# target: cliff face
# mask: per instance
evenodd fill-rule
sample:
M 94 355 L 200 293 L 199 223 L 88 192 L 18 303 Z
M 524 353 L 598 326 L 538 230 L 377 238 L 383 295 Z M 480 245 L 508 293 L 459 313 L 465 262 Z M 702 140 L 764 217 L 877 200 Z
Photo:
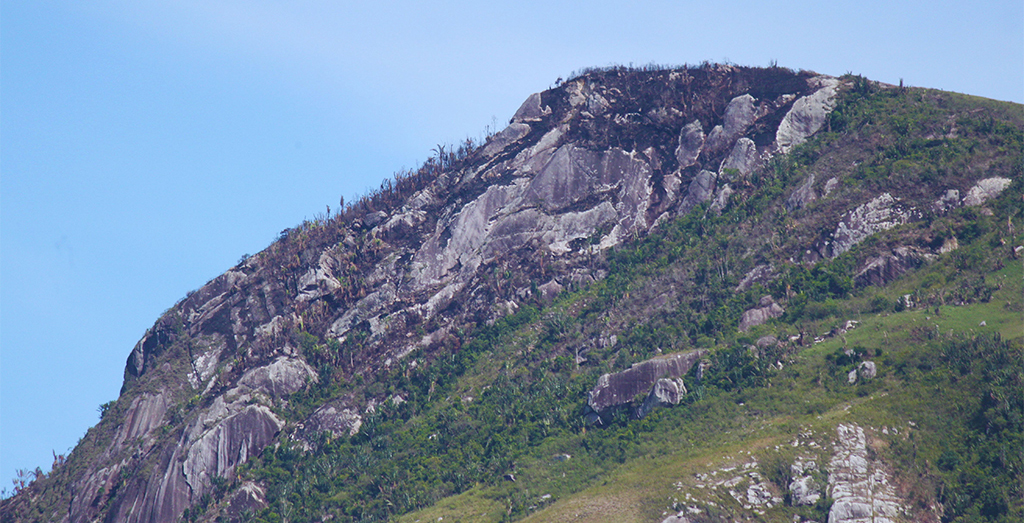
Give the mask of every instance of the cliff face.
M 617 70 L 581 76 L 551 90 L 529 96 L 508 126 L 480 147 L 441 152 L 422 169 L 387 182 L 379 192 L 333 216 L 326 216 L 285 232 L 276 243 L 193 292 L 163 315 L 130 352 L 120 399 L 45 484 L 6 503 L 10 515 L 35 502 L 52 521 L 174 521 L 235 478 L 238 467 L 284 436 L 313 445 L 314 435 L 326 431 L 336 437 L 358 433 L 366 412 L 387 399 L 360 391 L 329 398 L 302 419 L 290 419 L 284 413 L 291 396 L 323 380 L 376 375 L 404 362 L 425 365 L 459 345 L 462 330 L 491 323 L 530 302 L 547 303 L 566 288 L 579 288 L 604 278 L 606 272 L 598 261 L 604 252 L 636 239 L 689 212 L 716 213 L 752 193 L 770 158 L 783 156 L 827 125 L 843 83 L 839 79 L 790 70 L 712 66 L 674 71 L 642 72 Z M 922 218 L 925 204 L 959 206 L 981 203 L 1010 184 L 976 175 L 952 197 L 947 186 L 899 192 L 846 191 L 849 201 L 823 217 L 828 234 L 808 239 L 792 258 L 810 263 L 838 256 L 876 232 Z M 844 188 L 814 173 L 787 201 L 787 207 L 798 210 Z M 871 281 L 894 277 L 875 266 L 896 267 L 882 256 L 863 269 Z M 246 484 L 235 489 L 259 507 L 258 485 Z M 747 276 L 765 281 L 778 271 L 765 264 Z M 601 409 L 616 403 L 593 396 Z

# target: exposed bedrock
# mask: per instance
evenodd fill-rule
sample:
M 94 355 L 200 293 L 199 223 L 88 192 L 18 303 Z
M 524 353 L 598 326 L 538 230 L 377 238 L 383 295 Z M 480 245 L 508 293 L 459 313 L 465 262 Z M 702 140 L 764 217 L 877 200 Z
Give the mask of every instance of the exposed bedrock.
M 686 390 L 682 383 L 674 381 L 686 375 L 706 351 L 696 350 L 656 358 L 637 363 L 624 371 L 602 375 L 588 395 L 588 405 L 599 417 L 612 408 L 629 404 L 640 394 L 653 395 L 653 399 L 649 398 L 650 406 L 645 413 L 658 404 L 677 403 Z M 663 377 L 665 383 L 658 386 Z

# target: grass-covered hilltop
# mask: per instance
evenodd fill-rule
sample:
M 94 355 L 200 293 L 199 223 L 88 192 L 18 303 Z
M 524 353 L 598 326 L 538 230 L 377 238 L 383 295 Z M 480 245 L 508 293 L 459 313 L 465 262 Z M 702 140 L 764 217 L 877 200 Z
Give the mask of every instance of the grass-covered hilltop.
M 67 457 L 0 503 L 2 521 L 216 522 L 479 521 L 706 522 L 1021 521 L 1024 510 L 1024 106 L 958 94 L 882 84 L 852 74 L 837 78 L 786 69 L 705 64 L 691 68 L 589 70 L 527 99 L 507 128 L 485 140 L 442 147 L 418 170 L 399 173 L 365 198 L 283 232 L 277 241 L 170 307 L 129 354 L 121 395 Z

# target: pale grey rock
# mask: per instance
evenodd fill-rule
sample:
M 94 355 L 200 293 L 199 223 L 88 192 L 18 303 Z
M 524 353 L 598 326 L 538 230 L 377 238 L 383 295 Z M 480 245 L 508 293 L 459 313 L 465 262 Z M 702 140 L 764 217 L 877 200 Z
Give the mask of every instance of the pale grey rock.
M 558 256 L 570 252 L 573 240 L 590 238 L 599 228 L 611 226 L 611 231 L 599 240 L 598 248 L 604 249 L 614 246 L 637 231 L 649 228 L 646 217 L 651 198 L 651 169 L 642 155 L 615 148 L 600 153 L 566 144 L 554 150 L 532 178 L 520 177 L 505 185 L 494 185 L 452 217 L 439 220 L 435 232 L 425 240 L 409 266 L 409 281 L 401 291 L 418 292 L 437 288 L 421 309 L 428 318 L 445 306 L 455 294 L 462 289 L 481 265 L 526 245 L 536 245 Z M 583 200 L 596 194 L 607 196 L 585 210 L 574 210 Z M 331 330 L 339 336 L 346 326 L 344 320 Z
M 405 207 L 411 210 L 420 210 L 438 203 L 438 199 L 434 191 L 431 187 L 428 187 L 414 194 L 407 202 Z
M 817 132 L 824 124 L 828 115 L 834 107 L 836 90 L 839 84 L 838 79 L 822 76 L 818 76 L 809 81 L 818 88 L 815 92 L 797 100 L 781 122 L 776 133 L 776 147 L 783 154 L 788 153 L 793 147 L 802 143 L 810 136 Z
M 299 290 L 298 301 L 310 301 L 321 297 L 332 292 L 341 286 L 333 274 L 334 260 L 329 251 L 324 251 L 320 256 L 317 265 L 309 269 L 300 279 L 298 285 Z
M 586 104 L 588 112 L 595 116 L 600 116 L 607 112 L 611 107 L 610 102 L 603 96 L 599 93 L 593 92 L 588 96 Z M 660 108 L 664 113 L 664 108 Z
M 727 180 L 732 181 L 745 178 L 757 167 L 758 155 L 756 146 L 752 139 L 741 137 L 737 141 L 729 155 L 724 161 L 720 170 L 720 176 L 725 176 Z M 729 178 L 729 174 L 733 169 L 739 174 L 736 179 Z
M 698 205 L 710 199 L 714 193 L 716 177 L 714 173 L 706 170 L 701 170 L 690 182 L 686 195 L 680 205 L 680 214 L 684 214 L 688 212 Z
M 838 185 L 838 179 L 834 177 L 827 179 L 823 189 L 824 197 L 830 195 L 835 189 Z
M 887 192 L 858 207 L 843 218 L 832 235 L 831 256 L 835 257 L 847 251 L 857 244 L 873 234 L 907 223 L 911 217 L 911 212 L 899 204 L 899 200 Z
M 763 296 L 759 302 L 759 306 L 748 310 L 744 312 L 741 318 L 739 326 L 739 332 L 745 332 L 755 326 L 760 325 L 772 319 L 780 317 L 786 311 L 769 296 Z
M 762 349 L 776 346 L 779 344 L 779 340 L 775 336 L 767 335 L 769 336 L 764 336 L 758 339 L 755 344 L 757 348 Z
M 514 123 L 521 123 L 539 121 L 552 113 L 550 107 L 541 107 L 542 101 L 541 93 L 534 93 L 527 98 L 514 115 L 512 119 Z
M 703 355 L 706 351 L 698 350 L 669 355 L 637 363 L 628 369 L 620 372 L 601 375 L 595 386 L 588 394 L 588 406 L 594 411 L 600 414 L 612 407 L 629 404 L 639 393 L 647 394 L 660 378 L 679 378 L 685 375 Z
M 395 230 L 403 227 L 407 230 L 410 230 L 426 220 L 428 216 L 426 212 L 416 209 L 406 209 L 392 216 L 385 222 L 374 228 L 371 232 L 372 237 L 379 238 L 388 234 Z
M 747 489 L 745 495 L 747 506 L 752 508 L 757 507 L 770 508 L 781 502 L 782 499 L 772 494 L 771 490 L 767 483 L 763 482 L 752 483 Z
M 333 322 L 328 335 L 335 338 L 341 338 L 350 330 L 352 326 L 370 318 L 377 316 L 396 301 L 398 297 L 397 287 L 392 283 L 386 282 L 375 291 L 370 293 L 358 301 L 339 318 Z
M 804 458 L 798 458 L 791 464 L 790 469 L 792 477 L 798 477 L 809 474 L 812 472 L 817 471 L 817 464 L 814 459 Z
M 250 456 L 258 455 L 286 424 L 264 405 L 250 405 L 239 412 L 226 418 L 210 429 L 204 432 L 189 446 L 182 468 L 186 481 L 195 496 L 212 490 L 212 480 L 215 476 L 234 480 L 234 471 L 236 466 L 247 461 Z
M 388 214 L 383 211 L 375 211 L 366 214 L 363 218 L 363 223 L 368 227 L 373 227 L 381 223 L 388 218 Z
M 923 257 L 916 249 L 900 246 L 883 255 L 869 258 L 854 278 L 855 283 L 860 286 L 868 285 L 883 286 L 895 280 L 903 274 L 920 266 L 923 261 Z
M 705 140 L 705 136 L 702 125 L 699 120 L 695 120 L 682 128 L 675 153 L 680 169 L 684 169 L 695 164 L 703 147 Z
M 814 505 L 821 497 L 821 490 L 814 480 L 811 476 L 801 476 L 790 483 L 789 488 L 791 495 L 792 505 L 799 506 Z
M 745 275 L 736 288 L 736 292 L 744 292 L 748 290 L 756 283 L 765 283 L 771 280 L 773 273 L 773 267 L 770 265 L 762 265 L 764 264 L 756 266 Z
M 277 398 L 287 396 L 305 388 L 308 383 L 317 381 L 317 373 L 303 360 L 281 356 L 268 365 L 252 369 L 246 372 L 239 381 L 241 385 Z
M 735 193 L 730 184 L 726 183 L 720 188 L 713 201 L 710 207 L 710 210 L 716 212 L 720 212 L 725 209 L 728 204 L 731 195 Z
M 680 514 L 669 516 L 664 519 L 661 523 L 692 523 L 692 521 L 681 513 Z
M 671 201 L 675 201 L 677 199 L 682 183 L 680 178 L 675 172 L 664 176 L 662 180 L 662 186 L 666 193 L 667 198 Z
M 540 299 L 544 302 L 549 304 L 553 302 L 556 296 L 565 288 L 553 279 L 548 282 L 538 286 L 538 291 L 540 294 Z
M 959 191 L 955 189 L 948 189 L 941 197 L 932 204 L 933 209 L 937 212 L 944 213 L 959 206 L 961 204 Z
M 877 369 L 876 364 L 872 361 L 863 361 L 858 365 L 857 370 L 859 376 L 865 379 L 874 379 L 877 374 Z
M 226 512 L 228 521 L 244 521 L 243 515 L 255 513 L 267 507 L 266 493 L 263 487 L 251 481 L 246 481 L 231 495 Z
M 711 151 L 715 152 L 723 150 L 739 138 L 756 119 L 756 113 L 754 105 L 755 100 L 749 93 L 737 97 L 730 101 L 725 110 L 722 125 L 715 126 L 712 130 L 707 139 L 706 147 Z
M 112 452 L 118 452 L 126 443 L 130 443 L 139 438 L 147 439 L 147 446 L 153 443 L 152 438 L 149 437 L 154 430 L 162 426 L 165 414 L 169 406 L 167 395 L 163 390 L 156 394 L 150 393 L 143 393 L 134 399 L 124 416 L 123 421 L 118 430 Z
M 986 201 L 997 196 L 1011 184 L 1012 180 L 1001 177 L 993 177 L 978 181 L 976 185 L 969 190 L 963 201 L 963 206 L 975 206 L 980 205 Z
M 529 134 L 531 128 L 528 124 L 520 122 L 514 122 L 502 130 L 490 137 L 483 149 L 482 154 L 486 157 L 491 157 L 502 151 L 507 147 Z
M 589 97 L 590 89 L 587 83 L 583 78 L 576 81 L 565 84 L 565 90 L 568 96 L 569 104 L 573 107 L 577 107 L 584 106 L 587 102 Z
M 656 381 L 647 397 L 643 403 L 639 408 L 637 414 L 637 418 L 642 418 L 658 407 L 673 405 L 678 405 L 687 392 L 684 384 L 682 378 L 663 378 Z
M 852 369 L 848 374 L 848 384 L 853 384 L 856 382 L 858 378 L 858 374 L 856 369 Z
M 888 473 L 884 467 L 869 458 L 866 446 L 866 438 L 862 428 L 855 425 L 842 424 L 837 427 L 837 439 L 834 445 L 834 453 L 829 465 L 828 494 L 834 501 L 829 513 L 828 523 L 893 522 L 905 513 L 902 502 L 896 494 Z
M 218 332 L 205 338 L 206 343 L 196 344 L 194 354 L 195 358 L 192 362 L 193 373 L 189 374 L 190 385 L 194 388 L 199 388 L 201 384 L 206 383 L 216 373 L 220 358 L 226 346 L 223 335 Z
M 811 173 L 803 184 L 794 191 L 787 199 L 785 203 L 786 209 L 790 211 L 803 208 L 818 198 L 813 188 L 815 181 L 815 174 Z
M 300 437 L 307 440 L 317 433 L 327 431 L 334 437 L 352 436 L 358 433 L 362 425 L 362 417 L 358 408 L 349 404 L 344 399 L 328 403 L 321 407 L 302 424 Z

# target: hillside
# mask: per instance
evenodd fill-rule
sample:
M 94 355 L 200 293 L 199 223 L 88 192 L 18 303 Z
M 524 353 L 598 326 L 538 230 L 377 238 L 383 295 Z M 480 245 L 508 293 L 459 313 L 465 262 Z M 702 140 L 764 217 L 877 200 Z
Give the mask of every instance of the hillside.
M 861 77 L 706 64 L 671 70 L 595 69 L 527 99 L 506 128 L 481 143 L 442 147 L 422 168 L 398 174 L 361 200 L 282 232 L 277 241 L 168 308 L 129 354 L 121 393 L 65 460 L 0 504 L 2 521 L 634 521 L 1016 521 L 1022 517 L 1024 466 L 1024 231 L 1024 107 L 957 94 L 880 84 Z

